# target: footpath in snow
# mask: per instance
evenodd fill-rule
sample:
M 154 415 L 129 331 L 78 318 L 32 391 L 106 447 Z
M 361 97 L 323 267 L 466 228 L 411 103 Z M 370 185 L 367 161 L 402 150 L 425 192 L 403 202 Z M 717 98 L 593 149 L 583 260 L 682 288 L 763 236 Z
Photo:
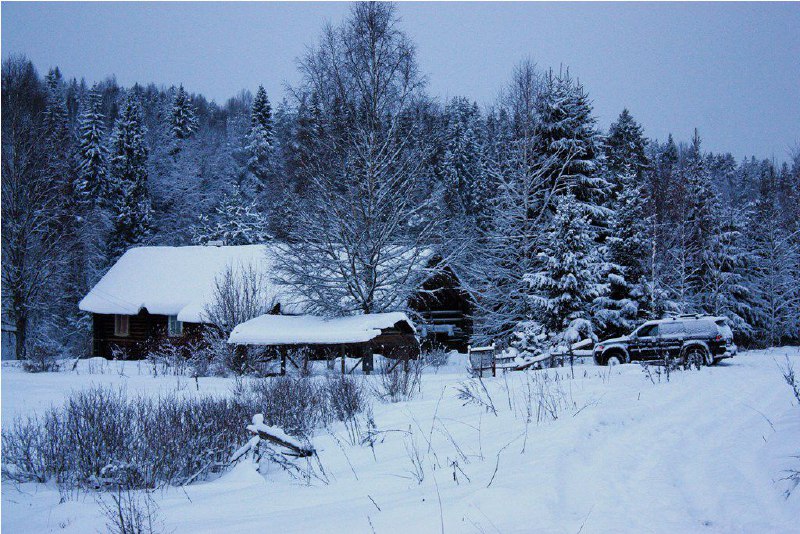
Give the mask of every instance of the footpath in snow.
M 800 410 L 778 369 L 787 356 L 800 371 L 800 349 L 783 348 L 748 352 L 715 367 L 672 373 L 669 382 L 649 379 L 637 364 L 606 368 L 588 365 L 565 369 L 510 373 L 483 381 L 485 389 L 467 377 L 461 361 L 423 377 L 421 393 L 411 401 L 392 404 L 374 401 L 374 419 L 378 432 L 374 447 L 349 444 L 344 427 L 319 431 L 312 441 L 330 481 L 302 485 L 277 467 L 262 475 L 248 461 L 242 462 L 216 480 L 153 492 L 166 531 L 182 532 L 432 532 L 718 532 L 723 533 L 800 532 L 800 490 L 786 499 L 783 470 L 800 464 Z M 194 380 L 137 374 L 130 361 L 121 373 L 114 362 L 103 372 L 57 373 L 29 375 L 14 367 L 2 368 L 3 429 L 19 416 L 62 402 L 71 391 L 102 383 L 153 396 L 178 389 L 185 394 L 229 394 L 233 380 L 217 378 Z M 59 490 L 47 484 L 14 484 L 2 481 L 2 528 L 8 532 L 89 532 L 106 530 L 94 494 L 79 495 L 59 504 Z

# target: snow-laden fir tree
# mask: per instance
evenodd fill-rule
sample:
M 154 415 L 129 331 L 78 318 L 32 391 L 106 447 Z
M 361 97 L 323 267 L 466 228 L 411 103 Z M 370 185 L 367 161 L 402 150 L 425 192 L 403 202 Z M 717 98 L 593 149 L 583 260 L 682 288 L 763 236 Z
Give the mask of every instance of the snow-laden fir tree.
M 136 93 L 132 91 L 128 96 L 117 118 L 112 136 L 110 154 L 110 208 L 113 224 L 109 245 L 112 258 L 117 258 L 131 246 L 144 243 L 151 234 L 153 225 L 151 200 L 148 188 L 147 161 L 147 149 L 144 141 L 145 129 L 142 123 L 142 116 Z
M 175 94 L 172 107 L 171 120 L 171 126 L 173 135 L 176 140 L 181 140 L 188 139 L 197 130 L 198 126 L 196 112 L 189 96 L 181 84 Z
M 686 296 L 685 304 L 690 308 L 686 311 L 701 311 L 703 307 L 703 290 L 707 285 L 710 274 L 708 269 L 712 262 L 708 257 L 712 253 L 710 249 L 711 241 L 717 230 L 720 220 L 719 208 L 722 202 L 712 184 L 707 160 L 701 150 L 701 141 L 696 128 L 682 171 L 685 199 L 684 206 L 685 240 L 682 244 L 686 249 L 692 274 L 689 280 L 690 294 Z
M 193 228 L 193 241 L 197 244 L 206 244 L 213 241 L 220 241 L 226 245 L 245 245 L 262 243 L 270 239 L 267 220 L 256 208 L 255 203 L 245 199 L 238 187 L 234 185 L 233 191 L 225 195 L 210 215 L 201 215 L 198 222 Z
M 752 208 L 753 215 L 748 228 L 749 249 L 754 255 L 754 264 L 749 273 L 749 281 L 754 293 L 756 319 L 755 324 L 759 336 L 767 346 L 774 346 L 798 337 L 799 320 L 796 314 L 800 300 L 800 277 L 797 270 L 800 265 L 800 242 L 796 228 L 792 233 L 780 225 L 781 215 L 777 199 L 778 191 L 774 169 L 770 166 L 765 166 L 759 179 L 759 191 Z
M 615 173 L 624 172 L 628 174 L 633 174 L 639 178 L 643 177 L 644 171 L 650 167 L 649 159 L 646 154 L 647 140 L 644 136 L 642 126 L 637 122 L 627 108 L 622 111 L 617 119 L 610 127 L 605 140 L 607 169 Z M 618 184 L 612 184 L 613 189 L 619 189 Z
M 470 104 L 466 98 L 454 98 L 445 109 L 445 117 L 447 124 L 444 136 L 444 149 L 438 172 L 444 186 L 444 200 L 452 217 L 466 216 L 475 220 L 485 203 L 486 191 L 486 177 L 481 140 L 482 124 L 477 104 Z
M 78 147 L 76 156 L 77 172 L 77 181 L 75 187 L 76 196 L 86 205 L 90 208 L 100 201 L 106 190 L 107 150 L 104 138 L 105 120 L 102 110 L 102 96 L 95 85 L 88 95 L 78 122 Z
M 581 330 L 590 332 L 592 304 L 604 291 L 597 274 L 597 258 L 594 245 L 594 233 L 582 206 L 573 195 L 568 193 L 559 198 L 554 216 L 538 255 L 542 267 L 536 272 L 527 274 L 525 278 L 533 290 L 532 303 L 537 312 L 536 319 L 552 334 L 560 335 L 568 330 Z
M 57 68 L 50 70 L 45 79 L 45 85 L 47 93 L 46 103 L 43 116 L 43 135 L 47 146 L 48 170 L 51 178 L 60 192 L 58 201 L 67 216 L 73 200 L 72 195 L 73 167 L 70 156 L 73 139 L 69 127 L 65 97 L 64 84 L 60 72 Z
M 709 240 L 703 257 L 705 263 L 703 271 L 704 275 L 703 285 L 700 289 L 700 298 L 702 310 L 707 313 L 727 316 L 731 321 L 731 325 L 739 335 L 744 337 L 752 334 L 753 309 L 752 304 L 752 292 L 746 280 L 746 273 L 751 267 L 753 259 L 752 255 L 745 247 L 745 229 L 750 217 L 746 210 L 728 207 L 721 212 L 720 217 Z
M 542 159 L 555 159 L 558 163 L 552 168 L 564 170 L 551 177 L 549 186 L 551 193 L 556 195 L 571 192 L 585 211 L 591 215 L 592 224 L 599 227 L 605 227 L 609 211 L 605 206 L 609 185 L 601 174 L 602 138 L 597 130 L 590 100 L 582 85 L 571 78 L 568 71 L 555 74 L 551 71 L 544 78 L 543 86 L 536 100 L 536 138 L 535 153 Z M 562 183 L 555 181 L 556 175 L 561 178 Z
M 631 330 L 650 301 L 648 294 L 651 289 L 646 279 L 648 258 L 651 254 L 651 247 L 646 206 L 647 196 L 644 185 L 644 171 L 650 166 L 645 151 L 646 142 L 641 129 L 626 108 L 610 127 L 606 145 L 606 160 L 607 180 L 610 185 L 607 205 L 611 210 L 604 246 L 601 250 L 607 257 L 606 270 L 601 274 L 609 286 L 609 294 L 601 296 L 595 303 L 596 309 L 595 317 L 604 333 L 610 335 L 618 335 Z
M 263 86 L 259 86 L 251 110 L 251 124 L 247 140 L 248 167 L 254 178 L 254 188 L 257 195 L 262 195 L 269 188 L 269 182 L 274 170 L 274 138 L 272 112 L 269 101 Z

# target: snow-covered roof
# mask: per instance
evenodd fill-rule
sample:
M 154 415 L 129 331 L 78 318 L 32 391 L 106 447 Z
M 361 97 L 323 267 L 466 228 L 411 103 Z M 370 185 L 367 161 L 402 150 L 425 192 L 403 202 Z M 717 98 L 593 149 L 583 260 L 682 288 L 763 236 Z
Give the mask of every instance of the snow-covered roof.
M 334 344 L 367 342 L 380 335 L 382 329 L 390 328 L 400 322 L 405 322 L 415 332 L 413 324 L 406 314 L 401 312 L 391 312 L 352 316 L 327 318 L 307 315 L 292 316 L 274 315 L 263 315 L 236 326 L 230 335 L 228 342 L 238 344 L 268 345 Z
M 244 246 L 223 246 L 139 247 L 128 250 L 81 301 L 78 307 L 83 311 L 105 314 L 135 315 L 144 309 L 153 314 L 176 315 L 178 320 L 189 322 L 204 322 L 205 309 L 212 297 L 216 279 L 230 267 L 236 269 L 252 266 L 264 273 L 267 294 L 265 298 L 279 302 L 283 310 L 291 311 L 296 308 L 297 299 L 288 287 L 276 284 L 272 280 L 275 264 L 274 249 L 267 245 L 248 245 Z

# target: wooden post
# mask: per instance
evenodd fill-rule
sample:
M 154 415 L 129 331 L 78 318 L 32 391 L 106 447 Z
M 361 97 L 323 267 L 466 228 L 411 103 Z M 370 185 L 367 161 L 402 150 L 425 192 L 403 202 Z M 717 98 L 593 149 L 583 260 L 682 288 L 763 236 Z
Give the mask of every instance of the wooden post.
M 346 375 L 346 371 L 345 352 L 344 345 L 340 345 L 341 368 L 342 375 Z
M 285 377 L 286 373 L 286 348 L 284 347 L 279 347 L 281 361 L 280 364 L 280 375 Z
M 362 348 L 362 369 L 365 375 L 370 375 L 374 367 L 373 351 L 369 343 L 366 347 Z

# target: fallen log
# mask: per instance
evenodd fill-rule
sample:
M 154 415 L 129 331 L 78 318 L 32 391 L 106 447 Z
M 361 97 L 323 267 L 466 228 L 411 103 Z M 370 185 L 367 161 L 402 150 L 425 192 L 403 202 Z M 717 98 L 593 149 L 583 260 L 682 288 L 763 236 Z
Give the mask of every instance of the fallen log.
M 265 440 L 280 446 L 290 451 L 286 454 L 300 458 L 313 456 L 316 452 L 313 448 L 306 445 L 285 433 L 282 429 L 276 426 L 270 426 L 265 424 L 263 414 L 257 414 L 253 416 L 252 423 L 246 427 L 253 435 L 247 444 L 234 453 L 230 461 L 235 461 L 248 452 L 256 447 L 261 440 Z

